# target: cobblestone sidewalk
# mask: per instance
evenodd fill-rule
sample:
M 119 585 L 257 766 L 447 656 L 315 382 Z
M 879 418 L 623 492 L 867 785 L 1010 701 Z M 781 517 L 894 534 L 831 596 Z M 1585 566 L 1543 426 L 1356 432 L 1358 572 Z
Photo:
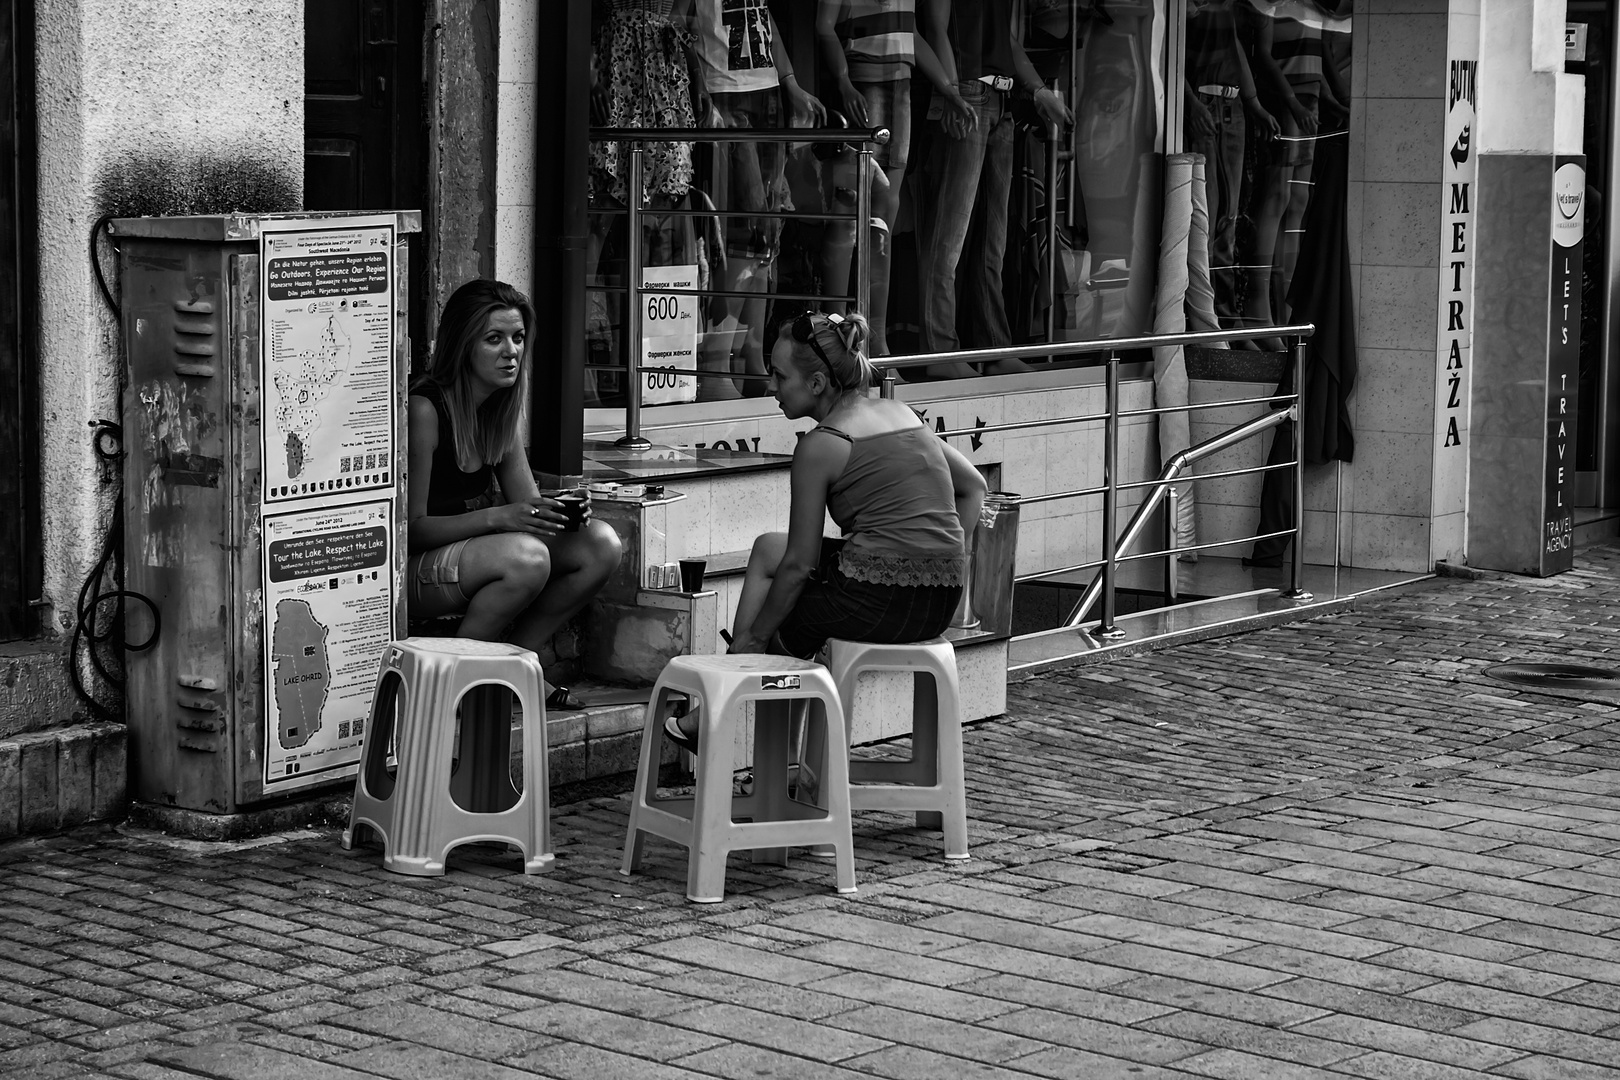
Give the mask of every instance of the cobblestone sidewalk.
M 958 867 L 938 860 L 938 841 L 891 815 L 857 818 L 859 895 L 837 898 L 828 865 L 799 859 L 786 871 L 733 860 L 726 904 L 701 907 L 684 902 L 684 850 L 651 839 L 644 875 L 617 875 L 625 800 L 606 797 L 556 808 L 556 870 L 525 879 L 511 857 L 475 849 L 438 880 L 385 874 L 375 849 L 344 853 L 330 829 L 217 846 L 100 827 L 0 847 L 0 1075 L 34 1078 L 115 1076 L 132 1080 L 597 1077 L 1167 1078 L 1171 1077 L 1579 1080 L 1620 1075 L 1620 692 L 1526 690 L 1485 676 L 1500 661 L 1559 661 L 1620 668 L 1620 547 L 1581 552 L 1578 571 L 1545 581 L 1494 576 L 1368 599 L 1350 612 L 1042 676 L 1011 687 L 1009 714 L 968 732 L 973 860 Z

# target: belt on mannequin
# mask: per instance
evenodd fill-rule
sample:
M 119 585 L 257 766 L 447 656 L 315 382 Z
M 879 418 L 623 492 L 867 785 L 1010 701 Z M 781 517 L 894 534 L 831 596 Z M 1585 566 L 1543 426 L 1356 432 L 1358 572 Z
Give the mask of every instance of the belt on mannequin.
M 1197 92 L 1204 95 L 1232 99 L 1240 97 L 1241 91 L 1239 87 L 1213 84 L 1196 87 Z
M 987 85 L 998 91 L 1007 92 L 1013 88 L 1014 82 L 1012 77 L 1003 75 L 984 75 L 976 80 Z

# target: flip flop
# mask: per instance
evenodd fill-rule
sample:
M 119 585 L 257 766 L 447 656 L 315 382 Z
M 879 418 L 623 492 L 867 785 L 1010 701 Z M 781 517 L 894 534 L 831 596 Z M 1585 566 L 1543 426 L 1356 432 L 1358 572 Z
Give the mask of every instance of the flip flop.
M 679 747 L 694 755 L 698 754 L 698 739 L 696 735 L 688 735 L 679 728 L 679 715 L 672 715 L 667 717 L 664 726 L 664 736 Z

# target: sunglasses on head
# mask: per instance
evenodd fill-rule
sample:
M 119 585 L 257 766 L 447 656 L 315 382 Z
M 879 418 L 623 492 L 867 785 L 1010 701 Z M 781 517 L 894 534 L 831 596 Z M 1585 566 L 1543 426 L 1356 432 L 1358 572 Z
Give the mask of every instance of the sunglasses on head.
M 847 321 L 840 314 L 807 311 L 794 319 L 790 330 L 795 341 L 808 345 L 814 353 L 824 364 L 837 382 L 836 372 L 831 361 L 817 340 L 815 319 L 822 318 L 835 330 Z

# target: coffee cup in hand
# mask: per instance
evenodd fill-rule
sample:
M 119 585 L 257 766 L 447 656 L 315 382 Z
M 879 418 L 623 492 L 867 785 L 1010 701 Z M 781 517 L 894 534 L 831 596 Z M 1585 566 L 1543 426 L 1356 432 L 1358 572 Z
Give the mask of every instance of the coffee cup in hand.
M 566 532 L 578 532 L 584 523 L 588 501 L 588 496 L 576 491 L 562 493 L 556 496 L 556 500 L 561 504 L 569 520 L 562 530 Z

